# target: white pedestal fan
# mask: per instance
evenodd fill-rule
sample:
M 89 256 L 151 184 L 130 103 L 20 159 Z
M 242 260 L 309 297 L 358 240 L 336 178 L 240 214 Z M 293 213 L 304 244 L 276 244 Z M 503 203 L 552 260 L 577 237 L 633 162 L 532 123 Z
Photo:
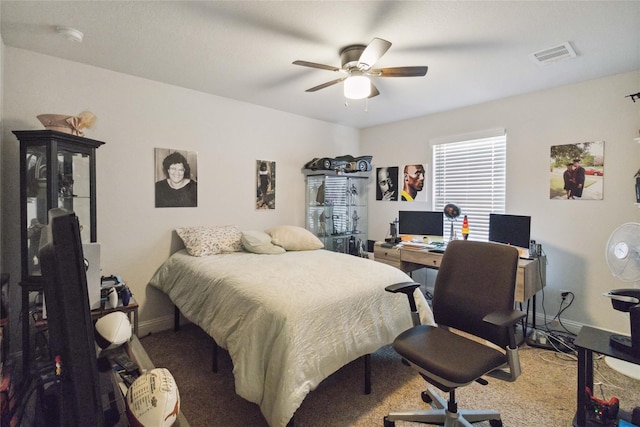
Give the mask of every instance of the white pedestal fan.
M 614 276 L 623 281 L 634 284 L 634 288 L 618 289 L 607 292 L 603 295 L 610 298 L 614 309 L 624 312 L 628 312 L 630 316 L 631 336 L 619 335 L 613 335 L 610 340 L 610 345 L 619 350 L 636 356 L 640 355 L 640 289 L 638 285 L 640 281 L 640 223 L 625 223 L 614 230 L 607 243 L 605 253 L 607 264 Z M 605 362 L 613 369 L 632 378 L 640 380 L 640 366 L 610 357 L 605 357 Z

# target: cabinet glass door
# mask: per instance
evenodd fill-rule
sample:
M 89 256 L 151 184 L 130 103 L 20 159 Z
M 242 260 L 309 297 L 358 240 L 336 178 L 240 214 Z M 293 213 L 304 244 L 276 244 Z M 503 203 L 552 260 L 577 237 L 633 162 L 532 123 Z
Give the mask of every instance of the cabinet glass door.
M 351 177 L 343 175 L 338 175 L 316 174 L 318 175 L 307 175 L 306 212 L 306 228 L 320 238 L 328 250 L 364 256 L 366 252 L 368 219 L 367 214 L 367 177 Z
M 84 244 L 95 240 L 95 208 L 94 191 L 95 146 L 100 146 L 102 142 L 46 131 L 17 131 L 16 135 L 21 137 L 22 174 L 21 183 L 21 193 L 23 197 L 21 204 L 23 227 L 22 233 L 23 273 L 23 280 L 42 275 L 38 255 L 43 231 L 48 223 L 48 211 L 53 208 L 61 208 L 75 212 L 79 220 L 81 239 Z
M 47 167 L 47 158 L 46 147 L 42 146 L 29 146 L 26 151 L 26 163 L 27 167 L 26 176 L 26 209 L 27 247 L 27 268 L 29 275 L 40 275 L 40 266 L 38 256 L 38 252 L 42 231 L 47 223 L 47 213 L 49 208 L 47 198 L 48 190 Z
M 61 150 L 58 154 L 58 169 L 57 184 L 58 206 L 70 211 L 74 211 L 79 220 L 81 239 L 84 244 L 90 242 L 91 200 L 90 173 L 90 157 L 86 154 L 65 150 Z

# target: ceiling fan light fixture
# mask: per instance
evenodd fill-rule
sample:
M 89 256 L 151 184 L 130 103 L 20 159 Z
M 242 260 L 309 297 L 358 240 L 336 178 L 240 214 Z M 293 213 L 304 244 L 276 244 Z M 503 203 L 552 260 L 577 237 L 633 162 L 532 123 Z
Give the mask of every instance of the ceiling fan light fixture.
M 371 93 L 371 83 L 368 77 L 360 75 L 356 76 L 351 75 L 344 82 L 344 94 L 345 98 L 350 99 L 363 99 L 369 97 Z

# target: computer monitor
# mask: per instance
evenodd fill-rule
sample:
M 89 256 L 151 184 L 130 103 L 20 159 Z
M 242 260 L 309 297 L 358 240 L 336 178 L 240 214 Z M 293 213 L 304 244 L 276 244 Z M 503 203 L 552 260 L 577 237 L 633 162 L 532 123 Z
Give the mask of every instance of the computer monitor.
M 435 236 L 440 237 L 444 235 L 444 224 L 443 211 L 399 211 L 399 234 L 403 235 L 422 236 Z
M 491 213 L 489 219 L 489 241 L 512 245 L 526 250 L 527 255 L 529 250 L 531 217 L 522 215 L 497 214 Z
M 39 254 L 42 267 L 43 286 L 47 308 L 47 317 L 49 336 L 49 346 L 52 357 L 60 356 L 61 361 L 60 386 L 60 406 L 55 414 L 61 418 L 57 421 L 51 420 L 52 425 L 71 426 L 104 426 L 104 419 L 96 354 L 93 324 L 91 319 L 83 250 L 78 219 L 74 213 L 58 208 L 49 210 L 49 221 L 42 240 Z

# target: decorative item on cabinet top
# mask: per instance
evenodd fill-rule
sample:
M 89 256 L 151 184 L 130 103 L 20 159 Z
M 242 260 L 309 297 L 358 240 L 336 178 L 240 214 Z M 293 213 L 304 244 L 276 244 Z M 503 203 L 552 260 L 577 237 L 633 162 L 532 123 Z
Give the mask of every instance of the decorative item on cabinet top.
M 338 173 L 345 172 L 343 173 L 366 172 L 371 170 L 372 156 L 368 155 L 356 157 L 349 155 L 343 155 L 332 158 L 315 158 L 305 164 L 303 168 L 315 171 L 316 170 L 332 170 Z
M 84 111 L 75 116 L 56 114 L 42 114 L 37 116 L 38 119 L 47 130 L 54 130 L 74 135 L 80 136 L 84 135 L 83 129 L 90 128 L 95 124 L 96 116 L 92 113 L 88 111 Z

